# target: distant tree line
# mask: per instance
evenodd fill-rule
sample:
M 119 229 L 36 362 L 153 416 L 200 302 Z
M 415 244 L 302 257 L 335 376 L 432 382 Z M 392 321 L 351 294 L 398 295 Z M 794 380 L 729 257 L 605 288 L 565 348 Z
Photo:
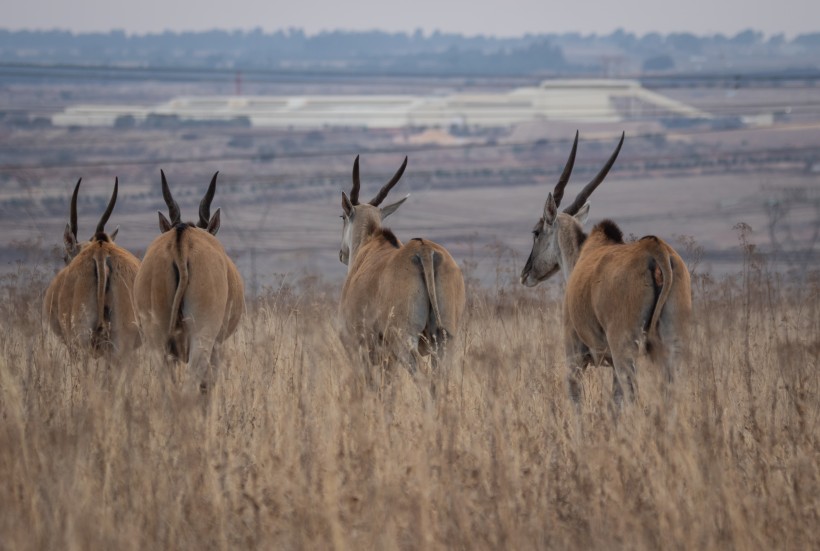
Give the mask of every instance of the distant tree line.
M 214 31 L 128 35 L 122 31 L 74 34 L 67 31 L 16 31 L 0 30 L 0 61 L 115 64 L 139 62 L 145 66 L 156 67 L 181 65 L 217 68 L 275 68 L 420 72 L 430 73 L 485 72 L 492 74 L 554 72 L 567 68 L 562 52 L 544 37 L 531 35 L 519 38 L 472 37 L 438 32 L 427 35 L 420 33 L 356 32 L 332 31 L 310 36 L 298 29 L 265 33 L 258 29 L 251 31 Z
M 689 33 L 649 33 L 642 36 L 620 30 L 604 35 L 572 33 L 554 34 L 529 34 L 513 38 L 418 31 L 411 33 L 332 31 L 309 35 L 298 28 L 269 32 L 257 29 L 250 31 L 167 32 L 131 36 L 122 31 L 76 34 L 66 31 L 0 31 L 0 62 L 115 65 L 136 64 L 145 67 L 170 67 L 177 66 L 230 69 L 295 69 L 443 74 L 582 74 L 615 68 L 623 72 L 656 72 L 706 70 L 729 66 L 741 69 L 792 66 L 817 68 L 817 56 L 820 52 L 820 33 L 803 34 L 789 40 L 782 34 L 766 37 L 760 31 L 746 30 L 730 37 L 720 34 L 700 36 Z

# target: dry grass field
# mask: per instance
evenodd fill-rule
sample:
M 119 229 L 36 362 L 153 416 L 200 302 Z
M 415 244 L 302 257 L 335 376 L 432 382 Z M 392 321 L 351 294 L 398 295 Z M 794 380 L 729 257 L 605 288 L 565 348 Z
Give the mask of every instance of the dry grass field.
M 248 301 L 249 311 L 237 335 L 228 342 L 225 363 L 207 400 L 197 395 L 190 379 L 173 384 L 160 363 L 142 348 L 129 365 L 110 368 L 83 355 L 72 356 L 53 336 L 42 332 L 40 306 L 47 275 L 26 269 L 3 280 L 0 307 L 0 549 L 539 549 L 543 548 L 728 549 L 807 549 L 820 547 L 820 279 L 816 274 L 795 285 L 769 272 L 750 248 L 744 273 L 717 281 L 702 275 L 695 278 L 696 328 L 690 356 L 672 387 L 664 388 L 649 365 L 640 366 L 638 399 L 613 420 L 609 404 L 611 373 L 605 366 L 587 370 L 583 405 L 577 413 L 565 393 L 558 290 L 544 285 L 531 291 L 516 285 L 481 287 L 468 277 L 469 309 L 449 367 L 439 374 L 437 399 L 430 396 L 428 374 L 411 377 L 404 368 L 386 369 L 377 388 L 365 385 L 363 365 L 347 358 L 335 328 L 337 287 L 306 279 L 298 288 L 281 287 Z

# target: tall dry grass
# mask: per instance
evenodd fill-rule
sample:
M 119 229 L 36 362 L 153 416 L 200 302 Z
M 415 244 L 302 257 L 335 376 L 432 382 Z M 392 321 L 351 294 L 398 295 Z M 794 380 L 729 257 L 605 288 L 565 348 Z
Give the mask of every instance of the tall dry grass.
M 450 367 L 440 375 L 437 400 L 430 397 L 425 379 L 397 369 L 377 389 L 366 386 L 362 367 L 347 359 L 335 327 L 336 292 L 320 284 L 278 289 L 252 301 L 239 333 L 228 343 L 223 367 L 206 406 L 185 379 L 175 386 L 159 364 L 142 349 L 128 366 L 109 368 L 86 357 L 72 358 L 54 337 L 41 331 L 39 307 L 45 280 L 41 272 L 25 272 L 3 281 L 0 325 L 0 548 L 13 549 L 339 548 L 344 549 L 489 548 L 800 549 L 820 548 L 820 447 L 818 442 L 820 333 L 820 279 L 789 286 L 751 256 L 743 275 L 716 282 L 702 276 L 695 279 L 696 325 L 691 357 L 672 387 L 664 388 L 651 366 L 641 365 L 637 403 L 624 409 L 616 423 L 610 415 L 610 369 L 589 368 L 580 414 L 570 404 L 565 387 L 558 294 L 545 288 L 529 290 L 501 283 L 491 290 L 470 284 L 468 310 Z

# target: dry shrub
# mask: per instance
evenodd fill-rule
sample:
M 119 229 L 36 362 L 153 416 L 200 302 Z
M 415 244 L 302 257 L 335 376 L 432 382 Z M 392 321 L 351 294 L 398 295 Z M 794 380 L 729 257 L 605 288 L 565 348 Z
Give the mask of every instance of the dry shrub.
M 414 548 L 513 549 L 554 548 L 819 548 L 818 367 L 820 356 L 820 284 L 817 277 L 794 289 L 751 262 L 742 276 L 717 282 L 702 276 L 695 282 L 696 324 L 690 357 L 667 388 L 651 365 L 640 365 L 637 400 L 613 420 L 610 410 L 611 373 L 606 366 L 587 370 L 583 405 L 577 413 L 566 394 L 558 299 L 553 291 L 500 285 L 489 291 L 473 285 L 463 330 L 433 400 L 424 374 L 413 377 L 400 368 L 386 385 L 369 388 L 362 367 L 349 360 L 337 335 L 335 290 L 309 279 L 298 289 L 279 287 L 249 302 L 249 312 L 236 336 L 229 341 L 217 384 L 206 402 L 193 392 L 195 385 L 184 377 L 175 385 L 157 359 L 141 349 L 130 365 L 110 367 L 82 355 L 74 357 L 38 324 L 44 277 L 21 274 L 3 281 L 0 351 L 0 547 L 9 549 L 288 548 L 410 549 Z

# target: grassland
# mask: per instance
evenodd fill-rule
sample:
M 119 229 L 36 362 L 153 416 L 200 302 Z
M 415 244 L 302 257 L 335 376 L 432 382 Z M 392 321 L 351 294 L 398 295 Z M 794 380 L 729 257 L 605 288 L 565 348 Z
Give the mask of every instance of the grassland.
M 717 281 L 702 275 L 695 277 L 696 328 L 690 356 L 672 387 L 664 388 L 650 365 L 640 366 L 638 399 L 613 420 L 610 411 L 610 369 L 603 367 L 588 369 L 583 406 L 576 412 L 566 395 L 557 289 L 544 286 L 532 290 L 502 283 L 484 288 L 468 277 L 469 307 L 449 368 L 439 375 L 437 399 L 430 398 L 428 375 L 410 376 L 404 368 L 388 369 L 377 389 L 365 384 L 363 366 L 347 357 L 335 326 L 336 288 L 314 280 L 272 290 L 248 301 L 249 311 L 237 335 L 228 342 L 223 366 L 211 395 L 204 401 L 185 377 L 174 385 L 160 363 L 143 349 L 126 366 L 110 367 L 81 355 L 72 357 L 53 335 L 42 332 L 39 306 L 48 276 L 28 269 L 3 279 L 0 307 L 0 549 L 204 549 L 217 548 L 460 549 L 621 548 L 654 549 L 807 549 L 820 547 L 820 377 L 820 279 L 814 274 L 795 285 L 771 274 L 749 246 L 744 273 Z

